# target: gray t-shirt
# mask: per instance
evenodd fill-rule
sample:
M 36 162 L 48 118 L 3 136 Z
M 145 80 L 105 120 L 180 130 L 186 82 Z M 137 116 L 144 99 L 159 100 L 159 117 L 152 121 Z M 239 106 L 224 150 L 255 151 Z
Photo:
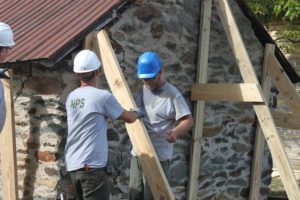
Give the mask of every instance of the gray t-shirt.
M 107 119 L 116 119 L 121 115 L 124 110 L 111 93 L 107 91 L 98 89 L 94 87 L 87 86 L 78 88 L 69 94 L 66 104 L 68 127 L 68 136 L 65 148 L 65 158 L 67 171 L 71 171 L 83 168 L 86 164 L 91 168 L 98 168 L 105 167 L 107 163 L 108 155 L 107 128 L 108 124 Z
M 6 107 L 5 103 L 4 90 L 1 80 L 0 81 L 0 134 L 2 130 L 5 122 L 6 116 Z
M 152 143 L 160 161 L 172 159 L 173 153 L 173 144 L 168 142 L 166 138 L 168 134 L 175 126 L 175 122 L 181 118 L 187 115 L 191 114 L 188 106 L 183 97 L 176 87 L 171 84 L 166 82 L 162 87 L 155 91 L 150 90 L 144 86 L 136 95 L 136 101 L 137 107 L 141 108 L 146 114 L 146 115 L 143 119 Z M 135 155 L 134 150 L 131 154 Z

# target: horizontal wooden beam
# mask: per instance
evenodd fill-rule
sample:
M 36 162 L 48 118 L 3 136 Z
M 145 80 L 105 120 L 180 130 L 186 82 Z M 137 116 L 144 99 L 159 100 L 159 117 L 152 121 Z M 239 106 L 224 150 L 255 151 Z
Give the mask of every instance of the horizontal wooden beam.
M 272 112 L 272 115 L 276 125 L 278 127 L 290 129 L 300 130 L 300 113 L 296 113 L 280 112 Z
M 191 94 L 191 99 L 194 100 L 217 101 L 229 101 L 252 102 L 264 102 L 264 99 L 262 94 L 261 93 L 261 89 L 259 85 L 258 84 L 246 83 L 229 84 L 219 83 L 198 84 L 194 83 L 193 85 L 192 83 Z
M 274 84 L 279 91 L 280 94 L 284 97 L 285 101 L 289 106 L 291 109 L 291 111 L 296 113 L 300 112 L 300 97 L 296 90 L 294 86 L 291 82 L 287 75 L 276 58 L 275 55 L 270 53 L 269 55 L 268 53 L 268 61 L 267 59 L 268 70 L 267 72 L 270 76 Z

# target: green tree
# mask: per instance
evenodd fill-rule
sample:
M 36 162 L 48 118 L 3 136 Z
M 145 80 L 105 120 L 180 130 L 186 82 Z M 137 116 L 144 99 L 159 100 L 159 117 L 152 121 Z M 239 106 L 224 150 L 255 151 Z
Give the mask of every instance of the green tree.
M 293 52 L 294 48 L 300 49 L 300 0 L 245 0 L 245 1 L 254 13 L 267 28 L 271 31 L 275 30 L 277 33 L 275 41 L 280 48 L 284 51 L 288 53 Z M 276 30 L 275 24 L 280 24 L 281 30 Z

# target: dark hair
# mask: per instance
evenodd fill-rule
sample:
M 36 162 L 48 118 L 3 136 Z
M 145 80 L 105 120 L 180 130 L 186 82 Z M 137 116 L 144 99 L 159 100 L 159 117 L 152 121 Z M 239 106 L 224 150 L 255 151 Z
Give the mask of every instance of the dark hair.
M 77 73 L 78 76 L 80 80 L 85 81 L 83 82 L 88 82 L 92 80 L 93 79 L 95 75 L 97 70 L 94 71 L 85 73 Z

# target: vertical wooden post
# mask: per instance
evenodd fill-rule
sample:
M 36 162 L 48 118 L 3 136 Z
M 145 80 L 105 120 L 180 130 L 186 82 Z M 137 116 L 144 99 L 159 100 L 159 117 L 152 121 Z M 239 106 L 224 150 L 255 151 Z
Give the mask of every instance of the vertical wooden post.
M 258 200 L 260 199 L 261 177 L 263 161 L 265 140 L 263 133 L 261 129 L 261 127 L 258 122 L 257 124 L 255 140 L 253 157 L 252 168 L 251 178 L 250 189 L 250 196 L 249 200 Z M 263 91 L 266 101 L 267 104 L 269 100 L 269 99 L 271 83 L 271 79 L 269 75 L 267 73 L 268 69 L 268 61 L 267 61 L 269 52 L 270 53 L 274 53 L 275 49 L 275 46 L 268 43 L 265 47 L 263 66 L 262 86 Z
M 6 120 L 0 137 L 2 150 L 1 152 L 2 180 L 3 187 L 2 192 L 3 190 L 3 199 L 8 200 L 17 200 L 18 198 L 17 170 L 16 151 L 15 130 L 14 109 L 13 96 L 12 87 L 13 89 L 12 78 L 13 75 L 11 70 L 9 70 L 10 78 L 9 80 L 2 80 L 3 85 L 5 94 L 6 108 Z
M 197 199 L 198 181 L 200 165 L 202 136 L 204 115 L 205 101 L 197 101 L 195 107 L 195 122 L 193 133 L 193 143 L 191 148 L 190 165 L 189 179 L 188 184 L 187 194 L 188 200 L 192 200 Z M 209 40 L 210 32 L 211 10 L 212 0 L 205 0 L 201 2 L 202 6 L 201 7 L 201 11 L 202 15 L 200 20 L 199 31 L 199 49 L 197 69 L 197 83 L 207 83 L 207 68 L 208 62 Z

